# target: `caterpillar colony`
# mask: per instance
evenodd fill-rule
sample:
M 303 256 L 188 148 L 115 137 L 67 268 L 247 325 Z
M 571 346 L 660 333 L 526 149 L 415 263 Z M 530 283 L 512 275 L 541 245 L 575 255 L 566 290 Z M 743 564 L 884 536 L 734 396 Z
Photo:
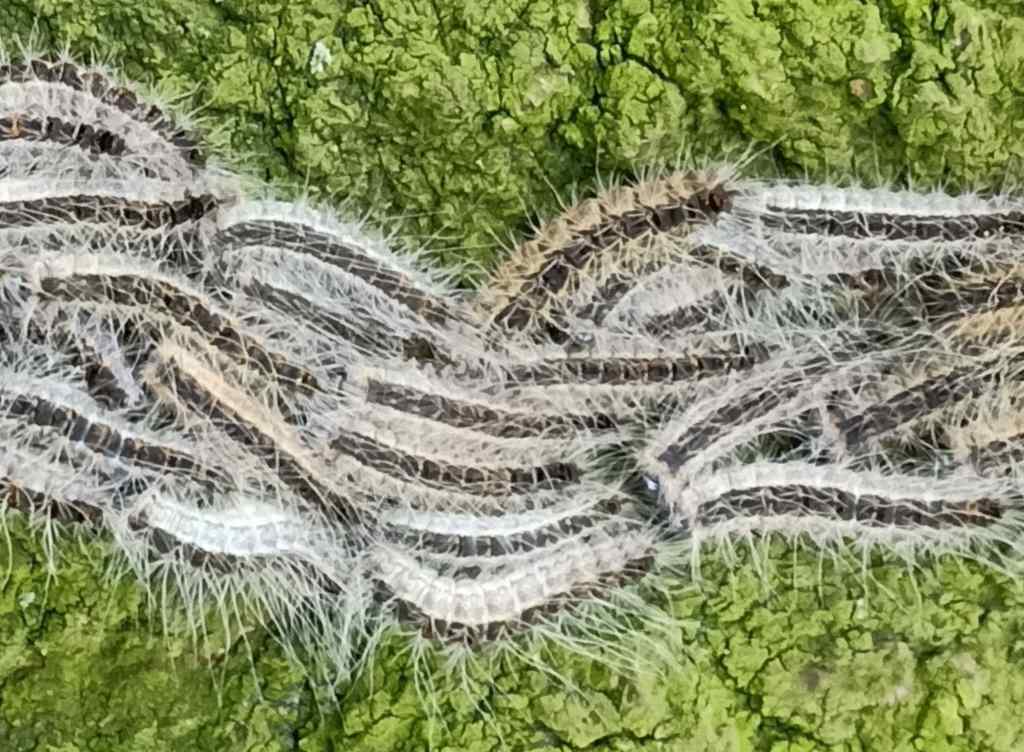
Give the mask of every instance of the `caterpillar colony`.
M 181 116 L 151 102 L 102 67 L 28 54 L 0 61 L 0 500 L 47 531 L 75 525 L 109 535 L 146 587 L 180 601 L 193 619 L 244 602 L 298 655 L 336 681 L 357 672 L 383 633 L 405 629 L 420 652 L 433 645 L 466 659 L 547 640 L 584 653 L 610 647 L 623 617 L 671 630 L 671 618 L 642 595 L 642 587 L 696 566 L 704 546 L 736 546 L 768 535 L 915 555 L 952 552 L 1011 569 L 1022 563 L 1024 341 L 1015 336 L 1024 317 L 1024 203 L 1015 198 L 834 188 L 752 179 L 722 165 L 674 173 L 612 188 L 542 225 L 473 296 L 362 225 L 303 204 L 279 202 L 215 162 Z

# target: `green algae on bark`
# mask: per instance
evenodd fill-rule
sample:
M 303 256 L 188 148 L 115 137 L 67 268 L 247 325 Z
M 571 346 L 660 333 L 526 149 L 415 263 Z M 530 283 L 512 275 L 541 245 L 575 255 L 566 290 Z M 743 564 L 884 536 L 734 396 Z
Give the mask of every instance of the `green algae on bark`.
M 550 649 L 551 667 L 582 691 L 575 694 L 537 668 L 514 658 L 457 682 L 440 662 L 430 670 L 437 708 L 425 713 L 404 642 L 392 639 L 378 650 L 370 671 L 331 703 L 316 703 L 316 692 L 266 635 L 256 630 L 224 650 L 193 645 L 190 634 L 175 627 L 162 634 L 158 618 L 149 619 L 141 589 L 129 578 L 110 584 L 104 542 L 63 541 L 56 579 L 48 580 L 38 543 L 20 520 L 10 519 L 12 566 L 0 598 L 0 632 L 5 636 L 0 669 L 0 742 L 9 750 L 345 750 L 395 752 L 435 749 L 742 750 L 1016 750 L 1024 741 L 1024 727 L 1016 710 L 1024 699 L 1024 655 L 1018 638 L 1024 625 L 1024 586 L 973 564 L 946 559 L 911 572 L 898 561 L 822 562 L 816 553 L 773 546 L 767 571 L 745 556 L 729 562 L 716 555 L 705 560 L 700 584 L 681 584 L 668 605 L 681 626 L 661 675 L 621 676 L 596 663 Z M 222 643 L 215 629 L 210 645 Z
M 173 613 L 164 632 L 159 615 L 150 615 L 144 591 L 132 577 L 109 577 L 110 541 L 61 536 L 56 574 L 49 574 L 38 538 L 18 516 L 9 513 L 0 561 L 4 577 L 0 601 L 0 748 L 14 752 L 97 750 L 135 752 L 190 749 L 201 750 L 284 749 L 305 723 L 312 706 L 300 671 L 288 662 L 266 634 L 255 632 L 225 640 L 213 621 L 206 643 L 196 643 Z M 250 671 L 251 659 L 259 666 L 258 672 Z

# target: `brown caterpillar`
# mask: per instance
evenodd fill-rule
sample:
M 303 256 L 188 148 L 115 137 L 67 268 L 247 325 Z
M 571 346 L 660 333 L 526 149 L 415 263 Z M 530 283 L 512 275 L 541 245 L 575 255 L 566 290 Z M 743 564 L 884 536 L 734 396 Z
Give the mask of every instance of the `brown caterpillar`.
M 478 296 L 477 309 L 493 326 L 515 332 L 523 332 L 537 341 L 565 342 L 570 338 L 566 328 L 569 315 L 561 301 L 574 295 L 585 277 L 597 280 L 622 273 L 622 261 L 629 244 L 640 242 L 646 237 L 686 232 L 690 226 L 711 220 L 730 206 L 730 194 L 725 186 L 727 177 L 714 174 L 676 173 L 663 178 L 614 189 L 595 199 L 583 201 L 560 217 L 541 227 L 535 239 L 520 246 L 509 259 L 496 269 Z M 662 263 L 666 263 L 674 256 L 670 250 Z M 649 265 L 659 263 L 649 258 L 643 260 Z

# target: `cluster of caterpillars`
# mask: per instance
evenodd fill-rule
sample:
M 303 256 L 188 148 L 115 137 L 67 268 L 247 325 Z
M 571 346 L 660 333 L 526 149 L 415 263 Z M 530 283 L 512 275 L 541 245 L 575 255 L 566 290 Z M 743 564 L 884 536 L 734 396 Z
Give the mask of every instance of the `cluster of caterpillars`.
M 211 159 L 182 118 L 151 102 L 106 70 L 64 58 L 0 58 L 0 500 L 45 525 L 54 520 L 107 531 L 147 583 L 172 583 L 191 609 L 208 597 L 225 605 L 244 600 L 291 639 L 327 652 L 340 671 L 356 662 L 353 644 L 392 624 L 408 624 L 430 639 L 463 645 L 495 641 L 515 631 L 557 631 L 591 603 L 613 603 L 629 584 L 670 563 L 665 553 L 771 534 L 907 551 L 957 552 L 1007 566 L 1020 551 L 1021 345 L 1017 324 L 1024 318 L 1024 204 L 1013 197 L 844 189 L 745 178 L 726 166 L 678 172 L 610 189 L 545 224 L 471 296 L 367 228 L 304 205 L 269 200 Z

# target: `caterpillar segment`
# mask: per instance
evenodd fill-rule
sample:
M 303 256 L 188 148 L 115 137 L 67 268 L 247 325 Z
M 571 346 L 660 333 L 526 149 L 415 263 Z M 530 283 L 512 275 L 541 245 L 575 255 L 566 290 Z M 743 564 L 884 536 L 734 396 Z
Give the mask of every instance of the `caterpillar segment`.
M 54 116 L 36 117 L 17 114 L 11 114 L 0 117 L 0 142 L 25 142 L 30 148 L 24 151 L 31 153 L 32 147 L 41 144 L 75 147 L 82 150 L 91 157 L 105 156 L 116 157 L 123 156 L 128 149 L 124 138 L 110 130 L 65 120 Z M 44 150 L 37 147 L 33 150 L 38 153 Z
M 690 401 L 684 408 L 669 414 L 660 427 L 650 433 L 637 453 L 637 466 L 642 474 L 657 479 L 662 489 L 686 484 L 687 478 L 733 461 L 753 447 L 754 457 L 768 449 L 764 441 L 769 438 L 781 439 L 784 447 L 810 453 L 820 452 L 836 443 L 835 402 L 844 395 L 876 380 L 878 370 L 888 367 L 901 355 L 900 350 L 875 351 L 869 341 L 855 339 L 823 354 L 815 349 L 794 350 L 765 361 L 743 377 L 723 380 L 716 389 Z
M 926 263 L 907 264 L 891 275 L 888 287 L 877 296 L 875 307 L 868 314 L 895 320 L 901 318 L 910 325 L 915 324 L 950 346 L 964 352 L 980 353 L 1014 344 L 1014 326 L 1020 315 L 1020 306 L 1024 296 L 1023 269 L 1018 261 L 985 254 L 959 254 Z
M 758 214 L 767 229 L 785 229 L 794 233 L 840 236 L 852 239 L 870 239 L 954 242 L 983 240 L 997 236 L 1017 236 L 1024 230 L 1024 206 L 1015 197 L 987 197 L 971 193 L 953 196 L 936 191 L 927 193 L 881 189 L 848 188 L 836 189 L 779 182 L 756 189 L 733 202 L 738 212 L 749 209 Z
M 1022 407 L 1021 380 L 1017 378 L 1005 378 L 1001 384 L 987 391 L 974 400 L 967 401 L 938 416 L 935 421 L 940 428 L 945 447 L 955 462 L 962 463 L 981 474 L 1015 475 L 1020 472 L 1020 461 L 1024 456 L 1024 425 Z
M 519 554 L 525 561 L 533 553 L 570 539 L 586 535 L 592 528 L 629 522 L 639 524 L 650 511 L 623 494 L 606 494 L 588 501 L 577 498 L 548 508 L 486 516 L 471 516 L 444 513 L 397 511 L 382 516 L 381 538 L 387 544 L 401 545 L 426 557 L 439 566 L 456 567 L 470 567 L 489 562 L 495 557 Z

